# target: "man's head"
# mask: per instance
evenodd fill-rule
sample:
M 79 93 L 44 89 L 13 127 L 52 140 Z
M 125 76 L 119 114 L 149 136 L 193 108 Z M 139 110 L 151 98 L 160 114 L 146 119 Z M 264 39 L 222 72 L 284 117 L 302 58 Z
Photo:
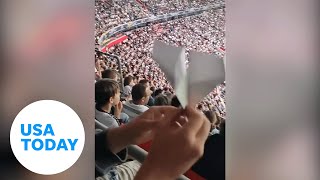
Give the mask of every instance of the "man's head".
M 148 80 L 147 79 L 143 79 L 139 81 L 139 83 L 144 85 L 148 87 L 150 86 L 150 84 Z
M 117 81 L 118 79 L 118 75 L 117 71 L 110 69 L 106 69 L 108 70 L 104 70 L 102 73 L 102 78 L 106 78 L 111 79 Z
M 110 105 L 115 105 L 119 103 L 120 99 L 120 88 L 117 82 L 113 80 L 109 79 L 102 79 L 95 83 L 95 100 L 98 107 L 101 107 L 109 104 Z
M 134 85 L 131 92 L 132 96 L 132 99 L 135 104 L 142 105 L 146 105 L 148 103 L 150 95 L 149 96 L 147 87 L 142 84 L 138 83 L 139 84 Z
M 169 105 L 169 100 L 167 96 L 161 94 L 159 95 L 155 98 L 155 100 L 154 105 L 157 106 L 165 106 Z
M 139 81 L 139 84 L 141 84 L 145 86 L 146 87 L 146 91 L 148 96 L 151 96 L 152 92 L 150 89 L 150 84 L 148 80 L 144 79 L 143 79 Z

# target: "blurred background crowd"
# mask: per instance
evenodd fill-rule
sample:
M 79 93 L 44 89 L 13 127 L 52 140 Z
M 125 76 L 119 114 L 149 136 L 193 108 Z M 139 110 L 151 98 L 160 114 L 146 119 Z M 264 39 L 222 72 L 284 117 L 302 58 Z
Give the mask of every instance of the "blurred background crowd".
M 147 26 L 124 33 L 128 38 L 121 43 L 109 48 L 106 52 L 119 56 L 121 60 L 121 68 L 124 77 L 131 75 L 136 76 L 140 79 L 146 79 L 150 81 L 151 86 L 157 89 L 168 89 L 174 94 L 172 87 L 161 70 L 156 62 L 152 59 L 151 54 L 153 46 L 153 41 L 156 39 L 164 42 L 170 45 L 177 46 L 182 46 L 186 48 L 186 57 L 190 50 L 206 53 L 213 54 L 223 58 L 225 54 L 225 9 L 211 10 L 198 15 L 152 25 Z M 175 9 L 175 7 L 185 8 L 203 6 L 212 3 L 222 3 L 222 1 L 175 1 L 180 4 L 173 3 L 150 1 L 141 4 L 136 1 L 104 1 L 96 1 L 96 42 L 102 34 L 111 28 L 122 23 L 128 22 L 154 14 L 147 9 L 162 9 L 164 3 L 166 7 Z M 211 110 L 216 112 L 221 117 L 225 118 L 226 114 L 225 99 L 225 82 L 215 88 L 212 92 L 199 103 L 198 107 L 202 110 Z M 103 54 L 96 54 L 96 70 L 101 71 L 108 69 L 119 69 L 117 63 Z M 157 13 L 166 13 L 171 11 L 164 11 L 158 10 Z

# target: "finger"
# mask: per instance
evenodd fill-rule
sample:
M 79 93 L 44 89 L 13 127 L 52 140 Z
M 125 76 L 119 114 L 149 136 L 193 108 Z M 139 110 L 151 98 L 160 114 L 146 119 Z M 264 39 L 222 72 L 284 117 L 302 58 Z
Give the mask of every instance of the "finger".
M 178 115 L 180 116 L 176 119 L 172 119 L 177 122 L 182 126 L 184 126 L 187 122 L 188 124 L 188 120 L 189 121 L 187 117 L 182 115 Z
M 203 115 L 200 113 L 196 111 L 196 110 L 189 106 L 187 106 L 185 110 L 185 114 L 187 117 L 188 121 L 189 122 L 185 124 L 183 128 L 187 130 L 187 132 L 194 134 L 196 134 L 198 132 L 202 125 L 204 121 Z
M 149 109 L 149 110 L 142 114 L 142 118 L 157 120 L 159 120 L 163 115 L 165 119 L 169 119 L 173 117 L 181 111 L 177 108 L 168 106 L 155 106 Z

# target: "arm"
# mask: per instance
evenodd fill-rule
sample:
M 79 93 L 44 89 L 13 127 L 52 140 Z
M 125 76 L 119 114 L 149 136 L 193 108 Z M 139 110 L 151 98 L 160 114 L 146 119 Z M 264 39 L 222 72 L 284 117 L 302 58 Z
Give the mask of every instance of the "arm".
M 109 142 L 110 138 L 110 134 L 114 134 L 113 133 L 110 128 L 109 130 L 104 131 L 96 134 L 95 139 L 95 153 L 96 169 L 99 173 L 104 174 L 105 171 L 108 171 L 109 167 L 119 163 L 124 162 L 126 161 L 128 152 L 126 148 L 122 148 L 122 149 L 116 152 L 111 149 L 109 145 L 109 144 L 114 142 Z
M 150 180 L 155 179 L 172 180 L 178 178 L 178 176 L 184 173 L 203 155 L 205 142 L 208 136 L 210 128 L 210 124 L 204 115 L 193 109 L 188 106 L 184 111 L 185 116 L 183 118 L 179 115 L 174 117 L 163 119 L 166 123 L 160 127 L 156 133 L 152 143 L 152 146 L 147 158 L 136 175 L 135 180 Z

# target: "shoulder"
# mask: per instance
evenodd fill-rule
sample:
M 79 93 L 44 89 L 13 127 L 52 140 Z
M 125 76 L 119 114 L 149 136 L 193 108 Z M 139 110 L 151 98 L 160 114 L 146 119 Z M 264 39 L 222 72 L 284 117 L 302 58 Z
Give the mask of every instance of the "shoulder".
M 143 112 L 148 110 L 149 108 L 149 107 L 142 105 L 141 104 L 140 109 L 142 112 Z

